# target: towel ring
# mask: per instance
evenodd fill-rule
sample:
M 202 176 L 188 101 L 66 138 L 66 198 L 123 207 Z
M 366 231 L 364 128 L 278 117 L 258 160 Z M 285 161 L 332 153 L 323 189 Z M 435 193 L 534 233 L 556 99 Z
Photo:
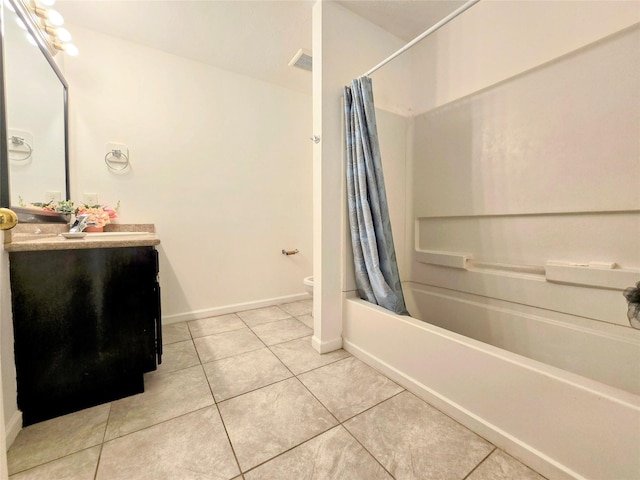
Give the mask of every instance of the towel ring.
M 110 170 L 118 172 L 126 169 L 129 165 L 129 159 L 128 155 L 119 149 L 114 149 L 106 153 L 105 158 L 106 164 Z M 121 165 L 118 167 L 113 165 Z
M 8 152 L 14 152 L 22 154 L 26 156 L 18 158 L 9 156 L 9 160 L 10 160 L 16 163 L 23 163 L 30 159 L 33 153 L 33 149 L 29 143 L 22 137 L 14 135 L 14 136 L 9 137 L 11 144 L 17 147 L 21 147 L 22 146 L 26 147 L 26 151 L 18 148 L 8 149 Z

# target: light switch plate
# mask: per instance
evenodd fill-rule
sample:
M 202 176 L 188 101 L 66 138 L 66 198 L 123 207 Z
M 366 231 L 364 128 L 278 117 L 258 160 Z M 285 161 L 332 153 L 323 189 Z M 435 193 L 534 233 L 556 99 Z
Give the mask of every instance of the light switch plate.
M 98 205 L 98 195 L 95 193 L 84 193 L 83 196 L 83 202 L 84 204 L 93 206 L 94 205 Z
M 45 194 L 45 201 L 46 203 L 51 202 L 57 202 L 61 201 L 61 192 L 59 191 L 46 191 Z

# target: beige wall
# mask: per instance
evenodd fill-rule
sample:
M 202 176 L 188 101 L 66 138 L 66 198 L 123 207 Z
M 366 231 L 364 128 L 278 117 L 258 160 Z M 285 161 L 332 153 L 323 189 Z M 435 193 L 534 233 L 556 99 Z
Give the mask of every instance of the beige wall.
M 311 97 L 284 88 L 74 26 L 74 33 L 83 54 L 66 60 L 65 71 L 70 87 L 71 167 L 73 198 L 81 199 L 84 192 L 97 193 L 100 201 L 112 205 L 121 201 L 121 222 L 154 222 L 160 239 L 163 316 L 166 322 L 187 319 L 304 293 L 302 279 L 312 273 L 312 186 Z M 104 160 L 106 142 L 124 143 L 130 148 L 131 172 L 121 176 L 107 171 Z M 280 251 L 298 248 L 301 254 L 286 257 Z

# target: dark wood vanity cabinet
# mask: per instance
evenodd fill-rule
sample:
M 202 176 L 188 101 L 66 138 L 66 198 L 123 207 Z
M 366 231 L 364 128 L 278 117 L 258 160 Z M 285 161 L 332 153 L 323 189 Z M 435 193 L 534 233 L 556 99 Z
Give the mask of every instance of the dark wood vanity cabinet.
M 160 291 L 158 281 L 158 257 L 155 247 L 137 247 L 100 248 L 15 252 L 10 253 L 10 267 L 18 396 L 18 405 L 23 413 L 23 425 L 27 425 L 144 391 L 143 373 L 155 370 L 161 358 Z

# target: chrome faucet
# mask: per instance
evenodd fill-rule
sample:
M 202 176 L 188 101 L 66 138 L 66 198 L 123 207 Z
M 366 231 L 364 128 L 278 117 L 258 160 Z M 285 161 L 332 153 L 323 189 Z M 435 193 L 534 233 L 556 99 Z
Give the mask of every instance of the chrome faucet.
M 91 214 L 80 214 L 82 215 L 77 215 L 75 221 L 70 228 L 69 233 L 78 233 L 83 231 L 86 227 L 91 226 L 98 226 L 97 222 L 89 222 L 88 220 Z

